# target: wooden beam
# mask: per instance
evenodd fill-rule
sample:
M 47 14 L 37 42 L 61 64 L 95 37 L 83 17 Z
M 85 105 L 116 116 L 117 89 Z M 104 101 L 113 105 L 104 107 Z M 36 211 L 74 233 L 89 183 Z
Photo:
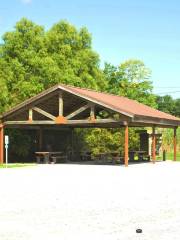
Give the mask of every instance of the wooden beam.
M 1 165 L 4 161 L 4 127 L 1 123 L 0 125 L 0 163 Z
M 81 107 L 70 114 L 66 116 L 66 119 L 70 119 L 84 111 L 90 107 L 88 104 L 86 105 Z
M 63 116 L 63 94 L 61 90 L 59 93 L 59 116 Z
M 93 104 L 91 104 L 90 116 L 90 120 L 93 122 L 97 121 L 96 120 L 95 111 L 95 105 Z
M 55 120 L 56 118 L 56 117 L 49 113 L 37 107 L 33 107 L 33 111 L 34 110 L 39 113 L 45 116 L 50 119 Z
M 84 95 L 82 95 L 76 92 L 76 93 L 72 90 L 66 88 L 66 85 L 64 88 L 62 85 L 58 87 L 60 88 L 60 89 L 64 91 L 72 94 L 73 95 L 77 96 L 90 102 L 93 102 L 93 104 L 98 104 L 96 105 L 101 106 L 107 109 L 111 110 L 115 112 L 120 113 L 127 116 L 131 118 L 135 116 L 127 112 L 121 111 L 119 111 L 119 109 L 113 107 L 98 101 L 98 100 L 93 99 L 90 97 L 88 97 Z
M 125 141 L 124 145 L 125 143 L 124 150 L 124 154 L 125 162 L 125 166 L 128 167 L 128 157 L 129 159 L 128 153 L 129 145 L 128 147 L 129 144 L 128 142 L 129 138 L 128 134 L 129 136 L 128 131 L 128 125 L 126 125 L 125 128 Z
M 66 125 L 71 125 L 82 124 L 80 125 L 87 124 L 92 124 L 93 127 L 95 123 L 96 124 L 99 125 L 97 124 L 113 123 L 124 126 L 127 123 L 124 121 L 120 121 L 112 119 L 96 119 L 96 122 L 94 123 L 89 121 L 89 119 L 84 119 L 82 120 L 67 120 Z M 26 121 L 7 121 L 3 123 L 5 126 L 10 125 L 42 125 L 55 125 L 56 123 L 55 121 L 47 120 L 33 120 L 32 122 Z
M 61 91 L 59 92 L 58 101 L 59 110 L 59 114 L 55 119 L 55 123 L 58 124 L 66 124 L 67 123 L 67 119 L 63 116 L 63 92 Z
M 174 131 L 173 143 L 174 145 L 174 159 L 172 160 L 176 161 L 177 145 L 177 131 L 176 133 L 177 128 L 175 126 Z
M 33 110 L 31 109 L 29 109 L 29 121 L 31 122 L 33 119 Z
M 69 120 L 68 119 L 67 124 L 84 124 L 88 123 L 91 124 L 95 124 L 92 122 L 91 122 L 87 119 L 83 120 Z M 112 119 L 96 119 L 95 123 L 97 123 L 97 124 L 100 123 L 122 123 L 124 126 L 124 122 L 117 121 Z
M 173 120 L 164 119 L 152 117 L 140 116 L 136 116 L 132 119 L 132 123 L 136 124 L 134 125 L 143 124 L 145 126 L 151 125 L 152 127 L 152 125 L 161 126 L 163 127 L 164 126 L 166 127 L 167 125 L 170 129 L 170 127 L 174 127 L 179 125 L 179 121 Z
M 155 128 L 153 125 L 152 132 L 152 162 L 155 163 L 156 159 L 156 137 L 155 132 Z
M 31 122 L 27 121 L 7 121 L 3 123 L 5 126 L 10 125 L 44 125 L 48 124 L 47 125 L 51 124 L 55 124 L 55 123 L 54 121 L 42 120 L 43 121 L 39 120 L 35 120 Z
M 57 89 L 54 87 L 52 87 L 31 98 L 19 104 L 15 107 L 8 111 L 3 114 L 2 117 L 5 118 L 8 116 L 14 117 L 13 116 L 18 114 L 22 112 L 27 110 L 27 112 L 32 105 L 32 102 L 35 105 L 39 104 L 45 101 L 47 101 L 52 97 L 56 96 L 57 94 Z M 52 90 L 53 89 L 55 90 Z

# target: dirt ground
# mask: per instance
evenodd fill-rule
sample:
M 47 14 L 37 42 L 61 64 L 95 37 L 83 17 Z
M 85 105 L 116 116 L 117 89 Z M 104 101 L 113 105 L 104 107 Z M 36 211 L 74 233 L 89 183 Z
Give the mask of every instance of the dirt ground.
M 150 163 L 130 165 L 127 169 L 123 166 L 107 166 L 68 164 L 42 165 L 20 168 L 4 169 L 0 169 L 0 240 L 37 240 L 61 240 L 72 239 L 85 240 L 89 239 L 94 240 L 132 240 L 136 239 L 149 240 L 175 240 L 180 238 L 180 162 L 175 162 L 167 161 L 154 164 Z M 138 228 L 142 229 L 142 233 L 135 233 Z

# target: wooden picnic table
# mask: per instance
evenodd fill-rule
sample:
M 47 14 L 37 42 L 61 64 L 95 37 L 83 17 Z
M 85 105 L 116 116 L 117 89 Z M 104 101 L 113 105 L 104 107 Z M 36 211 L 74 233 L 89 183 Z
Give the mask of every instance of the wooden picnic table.
M 136 159 L 134 158 L 136 154 L 138 157 L 139 162 L 140 161 L 143 160 L 143 156 L 146 152 L 147 151 L 137 150 L 132 150 L 134 151 L 129 151 L 129 159 L 130 161 L 134 161 Z
M 91 152 L 89 151 L 84 151 L 80 152 L 80 157 L 82 161 L 90 161 L 91 159 Z
M 41 158 L 43 158 L 43 163 L 49 163 L 50 161 L 50 157 L 62 154 L 62 151 L 56 152 L 58 151 L 54 152 L 56 151 L 52 152 L 54 151 L 49 152 L 45 151 L 47 152 L 35 152 L 36 155 L 37 163 L 40 163 L 41 162 Z

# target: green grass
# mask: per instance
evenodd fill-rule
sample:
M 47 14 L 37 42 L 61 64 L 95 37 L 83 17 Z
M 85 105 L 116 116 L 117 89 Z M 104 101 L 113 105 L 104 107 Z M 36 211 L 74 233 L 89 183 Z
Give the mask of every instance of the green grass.
M 173 160 L 174 156 L 173 152 L 167 152 L 166 155 L 166 160 Z M 178 152 L 177 155 L 176 159 L 177 157 L 177 161 L 180 161 L 180 152 Z M 156 157 L 158 161 L 159 160 L 162 160 L 163 158 L 163 156 L 161 155 Z
M 21 163 L 12 163 L 14 164 L 11 163 L 7 165 L 7 168 L 12 168 L 25 167 L 34 166 L 37 164 L 29 163 L 31 164 Z M 0 164 L 0 168 L 6 168 L 6 164 Z

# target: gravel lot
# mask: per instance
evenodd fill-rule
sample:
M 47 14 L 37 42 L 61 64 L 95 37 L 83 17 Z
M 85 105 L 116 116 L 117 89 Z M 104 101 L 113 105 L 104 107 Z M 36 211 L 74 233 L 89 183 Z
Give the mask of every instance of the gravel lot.
M 115 239 L 124 240 L 132 239 L 153 240 L 175 240 L 180 238 L 180 162 L 173 162 L 167 161 L 154 164 L 150 163 L 132 165 L 127 168 L 123 166 L 102 166 L 66 164 L 58 165 L 42 165 L 23 168 L 5 169 L 0 169 L 0 178 L 1 182 L 0 193 L 0 240 L 33 240 L 39 239 L 46 240 L 83 239 L 100 240 Z M 141 228 L 143 233 L 136 234 L 136 228 Z

